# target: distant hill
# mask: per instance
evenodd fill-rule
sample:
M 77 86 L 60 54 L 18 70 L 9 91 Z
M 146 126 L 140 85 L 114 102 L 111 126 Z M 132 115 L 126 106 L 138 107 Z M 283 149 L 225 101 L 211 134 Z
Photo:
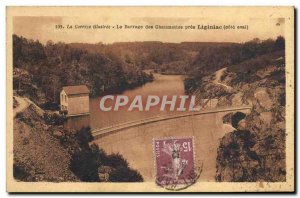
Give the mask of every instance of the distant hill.
M 233 43 L 209 42 L 193 42 L 171 43 L 167 43 L 156 41 L 145 41 L 143 42 L 119 42 L 105 45 L 101 43 L 93 44 L 71 43 L 70 46 L 78 49 L 82 49 L 86 50 L 91 53 L 101 53 L 114 52 L 127 61 L 127 62 L 134 63 L 141 69 L 155 69 L 159 72 L 173 74 L 185 74 L 188 72 L 190 63 L 194 60 L 198 53 L 208 48 L 215 47 L 221 47 L 237 45 Z
M 165 43 L 156 41 L 134 42 L 122 42 L 110 44 L 96 43 L 97 44 L 77 43 L 73 43 L 69 44 L 48 42 L 45 46 L 38 41 L 29 40 L 25 38 L 13 35 L 13 66 L 28 73 L 28 76 L 15 76 L 14 81 L 14 90 L 22 91 L 28 94 L 31 99 L 38 102 L 39 98 L 43 98 L 43 101 L 57 102 L 59 98 L 59 92 L 62 86 L 84 84 L 89 87 L 93 96 L 101 95 L 109 93 L 119 93 L 125 90 L 137 87 L 153 80 L 153 76 L 142 71 L 146 69 L 151 69 L 156 72 L 164 74 L 183 74 L 188 76 L 185 82 L 185 88 L 187 92 L 192 92 L 198 88 L 202 77 L 228 65 L 235 65 L 247 60 L 266 54 L 283 49 L 285 44 L 284 37 L 279 37 L 275 40 L 266 40 L 262 41 L 256 39 L 243 43 L 190 42 L 174 43 Z

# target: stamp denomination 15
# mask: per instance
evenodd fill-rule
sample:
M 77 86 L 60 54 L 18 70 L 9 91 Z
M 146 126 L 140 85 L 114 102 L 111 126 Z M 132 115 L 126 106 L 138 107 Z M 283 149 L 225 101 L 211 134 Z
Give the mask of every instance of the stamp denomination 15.
M 182 188 L 190 185 L 194 183 L 197 176 L 196 176 L 194 164 L 194 156 L 193 139 L 192 137 L 182 138 L 173 138 L 154 139 L 153 145 L 154 149 L 155 160 L 156 170 L 156 183 L 159 185 L 169 189 L 173 189 Z

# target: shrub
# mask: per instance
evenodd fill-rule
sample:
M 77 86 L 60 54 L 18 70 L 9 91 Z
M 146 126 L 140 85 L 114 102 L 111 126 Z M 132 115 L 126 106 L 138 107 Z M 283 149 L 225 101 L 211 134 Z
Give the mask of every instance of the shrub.
M 108 160 L 109 161 L 105 162 L 105 165 L 115 167 L 121 166 L 126 167 L 128 167 L 128 163 L 126 159 L 122 158 L 124 157 L 118 153 L 116 154 L 112 154 L 107 156 Z
M 113 170 L 109 176 L 109 181 L 112 182 L 143 182 L 143 178 L 142 177 L 137 171 L 127 167 L 120 166 Z
M 236 128 L 238 127 L 238 123 L 247 116 L 245 115 L 247 114 L 245 114 L 241 112 L 238 112 L 233 115 L 232 116 L 231 121 L 232 119 L 231 123 L 232 121 L 232 125 L 235 129 Z
M 24 166 L 20 165 L 16 163 L 14 163 L 13 166 L 13 175 L 15 179 L 23 181 L 26 181 L 27 179 L 30 175 Z
M 83 147 L 89 147 L 89 142 L 93 141 L 94 138 L 93 137 L 91 133 L 91 131 L 89 127 L 84 127 L 80 129 L 76 134 L 76 139 L 80 146 Z
M 54 114 L 48 113 L 44 113 L 43 118 L 46 123 L 52 125 L 61 125 L 65 122 L 66 118 L 65 116 L 57 114 L 58 113 L 52 113 Z
M 82 181 L 89 182 L 95 182 L 100 181 L 99 179 L 98 172 L 98 168 L 100 165 L 100 161 L 98 160 L 97 153 L 92 151 L 91 149 L 84 149 L 72 155 L 70 166 L 71 171 Z
M 20 112 L 16 114 L 16 118 L 30 126 L 33 127 L 33 124 L 31 118 L 25 116 L 24 113 Z
M 70 168 L 73 173 L 82 181 L 89 182 L 96 182 L 100 180 L 98 173 L 100 166 L 106 166 L 110 167 L 112 171 L 109 175 L 109 181 L 116 182 L 139 182 L 143 181 L 143 179 L 139 172 L 128 167 L 128 162 L 124 159 L 122 155 L 118 153 L 116 154 L 107 155 L 104 150 L 100 149 L 98 145 L 94 144 L 89 144 L 93 139 L 90 128 L 86 127 L 78 131 L 75 136 L 80 148 L 79 150 L 72 155 L 71 159 Z
M 58 111 L 59 109 L 59 104 L 54 102 L 46 102 L 42 104 L 41 107 L 46 110 Z

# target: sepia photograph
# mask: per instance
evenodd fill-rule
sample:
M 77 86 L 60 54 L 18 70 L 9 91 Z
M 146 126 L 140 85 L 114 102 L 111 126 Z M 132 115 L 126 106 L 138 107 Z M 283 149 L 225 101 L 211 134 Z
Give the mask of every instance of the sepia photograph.
M 7 7 L 7 176 L 9 192 L 279 192 L 294 192 L 294 15 L 294 7 L 59 7 Z

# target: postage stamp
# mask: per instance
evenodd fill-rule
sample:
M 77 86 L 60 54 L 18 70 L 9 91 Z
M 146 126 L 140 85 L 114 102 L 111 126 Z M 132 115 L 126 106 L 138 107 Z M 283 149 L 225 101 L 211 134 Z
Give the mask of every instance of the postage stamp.
M 170 137 L 171 138 L 158 139 L 154 139 L 153 144 L 155 159 L 156 182 L 158 185 L 171 190 L 176 190 L 187 187 L 191 185 L 196 181 L 198 177 L 197 171 L 195 171 L 193 137 L 180 138 L 176 138 Z

